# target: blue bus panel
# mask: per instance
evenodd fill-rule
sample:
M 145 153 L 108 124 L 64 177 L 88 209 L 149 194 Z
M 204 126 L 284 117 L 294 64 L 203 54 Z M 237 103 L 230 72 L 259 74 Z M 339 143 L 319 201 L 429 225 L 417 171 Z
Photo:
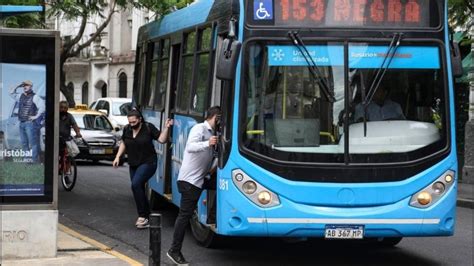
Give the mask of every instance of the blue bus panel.
M 389 65 L 389 60 L 387 59 L 383 67 L 388 67 L 390 69 L 440 69 L 439 49 L 436 47 L 414 46 L 402 46 L 397 49 Z M 385 46 L 349 45 L 349 68 L 377 68 L 382 67 L 382 64 L 389 51 L 389 47 Z M 268 53 L 268 61 L 270 66 L 307 66 L 308 63 L 302 53 L 296 46 L 280 45 L 267 45 Z M 306 45 L 308 55 L 308 59 L 313 62 L 318 66 L 343 66 L 344 62 L 344 50 L 343 46 L 337 45 Z

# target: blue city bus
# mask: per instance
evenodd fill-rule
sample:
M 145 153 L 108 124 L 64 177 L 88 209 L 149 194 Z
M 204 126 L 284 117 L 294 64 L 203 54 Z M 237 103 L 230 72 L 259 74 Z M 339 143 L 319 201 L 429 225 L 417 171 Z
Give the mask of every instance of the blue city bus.
M 223 236 L 263 236 L 292 238 L 371 239 L 382 245 L 396 245 L 403 237 L 422 236 L 451 236 L 455 226 L 457 178 L 453 76 L 459 75 L 457 46 L 449 38 L 446 0 L 333 0 L 200 0 L 144 26 L 139 30 L 135 67 L 133 101 L 142 111 L 146 120 L 162 129 L 165 118 L 174 118 L 170 145 L 156 145 L 159 162 L 156 173 L 149 181 L 150 199 L 155 209 L 167 201 L 179 206 L 180 198 L 176 183 L 188 134 L 192 126 L 203 121 L 207 107 L 219 105 L 224 109 L 219 129 L 220 141 L 216 157 L 218 161 L 217 177 L 202 194 L 191 224 L 193 235 L 201 245 L 210 246 Z

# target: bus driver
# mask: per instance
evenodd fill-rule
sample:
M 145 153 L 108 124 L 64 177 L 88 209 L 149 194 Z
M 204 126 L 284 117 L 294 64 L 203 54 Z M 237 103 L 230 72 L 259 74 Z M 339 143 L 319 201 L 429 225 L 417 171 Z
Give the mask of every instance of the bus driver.
M 388 92 L 385 86 L 381 84 L 374 94 L 373 99 L 366 108 L 367 108 L 365 113 L 367 121 L 372 121 L 395 120 L 406 120 L 401 107 L 398 103 L 391 100 L 388 96 Z M 361 102 L 355 106 L 354 122 L 362 122 L 364 117 L 364 106 Z

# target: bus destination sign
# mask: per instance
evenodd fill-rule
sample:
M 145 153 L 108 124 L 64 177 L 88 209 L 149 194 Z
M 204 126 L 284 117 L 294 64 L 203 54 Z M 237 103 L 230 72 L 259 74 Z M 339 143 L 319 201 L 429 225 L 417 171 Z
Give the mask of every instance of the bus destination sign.
M 430 25 L 430 8 L 434 9 L 435 2 L 431 3 L 431 0 L 272 0 L 248 0 L 254 3 L 249 5 L 250 11 L 254 14 L 248 14 L 250 24 L 255 25 L 261 25 L 291 27 L 342 27 L 346 28 L 371 27 L 412 28 L 421 28 L 438 26 L 436 21 L 434 25 Z M 437 14 L 431 9 L 431 14 Z

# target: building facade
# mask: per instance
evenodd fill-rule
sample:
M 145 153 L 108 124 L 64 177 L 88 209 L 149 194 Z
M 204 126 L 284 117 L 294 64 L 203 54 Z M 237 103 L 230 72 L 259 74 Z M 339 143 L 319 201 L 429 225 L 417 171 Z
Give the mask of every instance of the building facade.
M 117 97 L 132 98 L 132 93 L 135 52 L 136 47 L 138 30 L 143 24 L 148 23 L 149 19 L 153 14 L 149 12 L 136 9 L 125 9 L 113 14 L 111 20 L 100 36 L 88 47 L 82 50 L 79 56 L 68 59 L 63 67 L 66 74 L 66 85 L 74 88 L 74 97 L 76 104 L 85 104 L 90 105 L 97 99 L 103 97 Z M 54 22 L 54 28 L 61 31 L 61 38 L 66 39 L 75 37 L 80 27 L 80 21 L 71 21 L 58 17 Z M 83 38 L 79 43 L 85 43 L 102 23 L 105 19 L 98 16 L 88 20 Z M 108 14 L 108 9 L 103 13 Z

